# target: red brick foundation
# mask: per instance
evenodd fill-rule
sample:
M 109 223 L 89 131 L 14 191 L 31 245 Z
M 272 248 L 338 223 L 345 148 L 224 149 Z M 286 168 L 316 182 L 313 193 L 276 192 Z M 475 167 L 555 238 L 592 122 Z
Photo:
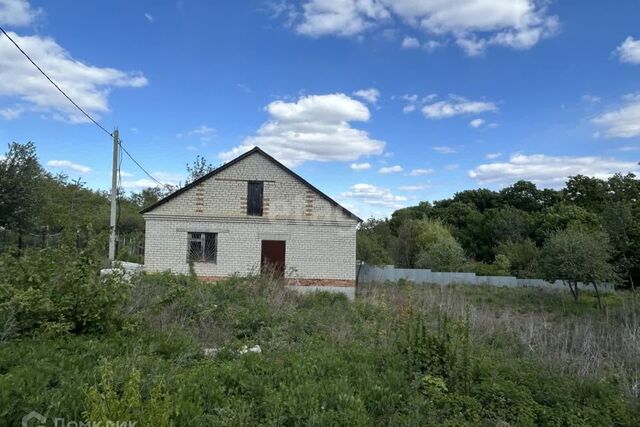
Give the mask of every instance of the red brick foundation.
M 197 276 L 198 279 L 202 281 L 209 282 L 216 282 L 224 279 L 227 277 L 221 276 Z
M 322 286 L 331 287 L 355 287 L 355 280 L 329 279 L 286 279 L 287 285 L 294 286 L 315 286 L 324 287 Z
M 303 286 L 336 287 L 355 287 L 355 280 L 331 279 L 313 279 L 291 278 L 285 279 L 287 285 L 292 286 Z M 199 280 L 207 282 L 216 282 L 228 278 L 224 276 L 198 276 Z

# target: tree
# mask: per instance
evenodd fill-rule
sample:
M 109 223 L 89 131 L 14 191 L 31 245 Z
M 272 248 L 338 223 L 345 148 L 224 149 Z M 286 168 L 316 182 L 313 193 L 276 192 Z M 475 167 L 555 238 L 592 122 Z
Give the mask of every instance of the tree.
M 544 204 L 541 191 L 537 189 L 536 185 L 529 181 L 520 180 L 512 185 L 501 190 L 500 193 L 500 197 L 503 204 L 509 206 L 528 212 L 532 212 L 540 210 Z
M 460 271 L 465 261 L 464 252 L 459 243 L 451 236 L 450 237 L 441 239 L 435 242 L 426 250 L 420 253 L 416 262 L 416 266 L 420 268 L 428 268 L 435 271 L 450 272 Z
M 186 182 L 193 182 L 204 176 L 212 171 L 216 169 L 211 163 L 207 162 L 203 156 L 197 155 L 196 159 L 190 164 L 186 164 L 187 171 L 189 175 Z
M 538 277 L 539 266 L 540 250 L 531 239 L 527 239 L 517 242 L 512 241 L 501 243 L 497 250 L 498 256 L 505 256 L 509 261 L 511 274 L 517 277 L 524 278 L 534 278 Z
M 553 233 L 545 242 L 542 253 L 542 268 L 545 279 L 552 281 L 560 280 L 568 285 L 576 302 L 579 296 L 578 282 L 593 285 L 600 307 L 602 306 L 598 287 L 598 283 L 616 281 L 617 277 L 612 266 L 609 262 L 611 255 L 611 251 L 606 233 L 600 232 L 592 232 L 569 228 Z
M 4 158 L 0 162 L 0 226 L 22 232 L 28 230 L 35 222 L 39 213 L 41 189 L 40 181 L 43 171 L 37 160 L 35 145 L 31 142 L 20 144 L 16 142 L 9 144 L 9 148 Z

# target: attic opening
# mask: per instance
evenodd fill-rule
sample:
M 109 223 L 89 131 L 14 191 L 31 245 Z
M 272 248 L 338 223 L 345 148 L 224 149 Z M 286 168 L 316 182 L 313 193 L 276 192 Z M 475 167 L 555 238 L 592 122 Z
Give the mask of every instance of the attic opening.
M 263 216 L 263 188 L 264 186 L 262 181 L 249 181 L 247 189 L 247 215 L 254 216 Z

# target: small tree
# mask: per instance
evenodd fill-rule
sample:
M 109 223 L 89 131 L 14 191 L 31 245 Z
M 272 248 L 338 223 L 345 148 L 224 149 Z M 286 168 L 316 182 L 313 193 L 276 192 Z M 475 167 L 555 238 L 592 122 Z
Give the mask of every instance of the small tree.
M 448 237 L 439 240 L 435 242 L 426 250 L 419 254 L 416 266 L 420 268 L 429 268 L 436 271 L 451 272 L 460 271 L 465 261 L 464 252 L 459 243 L 452 237 Z
M 196 159 L 190 164 L 186 164 L 187 171 L 189 175 L 187 179 L 189 182 L 193 182 L 209 173 L 210 172 L 216 169 L 211 163 L 207 162 L 205 158 L 199 155 L 197 155 Z
M 611 251 L 607 234 L 602 232 L 592 232 L 571 228 L 555 232 L 545 242 L 542 253 L 542 269 L 546 280 L 559 280 L 568 285 L 576 302 L 579 296 L 578 281 L 587 284 L 592 284 L 596 293 L 599 307 L 602 307 L 598 286 L 598 283 L 617 280 L 613 267 L 609 262 L 611 255 Z
M 4 158 L 0 159 L 0 226 L 22 232 L 30 228 L 35 222 L 39 214 L 42 170 L 37 159 L 35 145 L 31 142 L 20 144 L 15 142 L 10 144 Z

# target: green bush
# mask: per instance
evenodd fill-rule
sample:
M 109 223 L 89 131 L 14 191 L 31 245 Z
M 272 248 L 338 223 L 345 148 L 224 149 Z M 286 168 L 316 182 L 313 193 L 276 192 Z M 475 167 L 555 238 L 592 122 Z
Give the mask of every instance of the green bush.
M 65 247 L 59 249 L 29 250 L 22 257 L 6 252 L 0 255 L 0 325 L 4 325 L 4 331 L 0 332 L 5 338 L 44 333 L 54 335 L 65 333 L 103 333 L 118 325 L 121 319 L 121 309 L 128 295 L 127 285 L 121 274 L 117 273 L 103 277 L 99 277 L 100 263 L 91 250 L 77 252 Z

